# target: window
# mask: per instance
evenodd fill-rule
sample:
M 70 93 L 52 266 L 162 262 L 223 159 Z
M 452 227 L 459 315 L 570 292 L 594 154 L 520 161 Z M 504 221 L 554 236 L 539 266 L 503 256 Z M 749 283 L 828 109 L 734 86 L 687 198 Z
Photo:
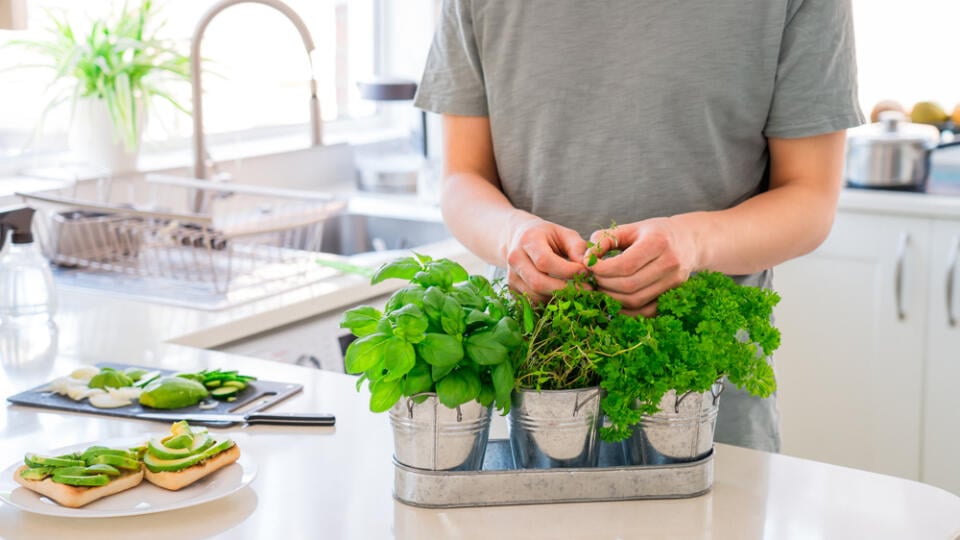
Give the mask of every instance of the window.
M 241 140 L 259 135 L 302 132 L 306 138 L 305 124 L 309 121 L 308 96 L 309 67 L 306 52 L 298 33 L 287 18 L 263 4 L 242 4 L 229 7 L 212 20 L 204 35 L 200 52 L 205 59 L 203 116 L 206 136 L 211 140 Z M 315 42 L 314 69 L 319 85 L 322 114 L 329 126 L 360 124 L 376 119 L 378 107 L 360 97 L 355 82 L 375 73 L 378 42 L 376 18 L 378 0 L 285 0 L 305 21 Z M 52 75 L 47 70 L 6 68 L 29 61 L 20 49 L 0 48 L 0 158 L 21 155 L 46 105 L 45 91 Z M 48 23 L 44 9 L 63 11 L 76 28 L 83 28 L 91 16 L 100 17 L 121 7 L 122 2 L 115 0 L 28 0 L 28 32 L 40 36 Z M 155 105 L 144 132 L 144 150 L 185 148 L 192 133 L 191 118 L 160 101 Z M 159 0 L 160 18 L 165 24 L 159 37 L 172 39 L 182 53 L 187 54 L 195 23 L 216 0 Z M 44 153 L 65 150 L 70 108 L 62 105 L 48 114 L 42 134 L 26 152 L 27 157 L 42 158 Z M 190 84 L 184 83 L 169 89 L 188 109 L 190 104 Z M 24 31 L 0 31 L 0 43 L 20 37 Z
M 861 104 L 867 114 L 879 100 L 890 99 L 897 100 L 908 109 L 918 101 L 938 101 L 949 113 L 960 101 L 960 70 L 955 59 L 956 39 L 955 23 L 960 20 L 960 2 L 953 0 L 853 0 L 857 46 Z

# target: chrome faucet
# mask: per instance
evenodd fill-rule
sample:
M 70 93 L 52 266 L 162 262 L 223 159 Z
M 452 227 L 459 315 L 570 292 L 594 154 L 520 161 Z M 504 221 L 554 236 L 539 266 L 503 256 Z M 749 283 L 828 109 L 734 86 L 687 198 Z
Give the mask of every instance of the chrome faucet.
M 320 146 L 322 142 L 322 120 L 316 79 L 313 72 L 312 54 L 315 49 L 314 42 L 306 25 L 300 16 L 286 4 L 278 0 L 220 0 L 203 14 L 195 27 L 191 41 L 190 64 L 193 111 L 193 176 L 198 179 L 207 179 L 206 160 L 209 155 L 205 146 L 203 127 L 202 102 L 202 77 L 200 47 L 204 32 L 209 24 L 220 12 L 233 5 L 247 3 L 261 4 L 275 9 L 288 18 L 296 28 L 301 37 L 307 53 L 311 72 L 309 105 L 311 125 L 311 146 Z M 200 212 L 203 206 L 203 192 L 198 190 L 194 202 L 194 212 Z

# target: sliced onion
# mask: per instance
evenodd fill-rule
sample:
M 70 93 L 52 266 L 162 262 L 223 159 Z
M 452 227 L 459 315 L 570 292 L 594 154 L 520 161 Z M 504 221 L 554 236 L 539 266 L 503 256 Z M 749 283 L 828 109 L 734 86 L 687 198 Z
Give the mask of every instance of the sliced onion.
M 89 402 L 92 406 L 100 408 L 112 408 L 121 407 L 130 404 L 131 400 L 116 393 L 103 392 L 103 393 L 94 394 L 89 396 Z
M 87 382 L 100 372 L 100 369 L 92 366 L 84 366 L 74 370 L 69 377 L 86 382 Z

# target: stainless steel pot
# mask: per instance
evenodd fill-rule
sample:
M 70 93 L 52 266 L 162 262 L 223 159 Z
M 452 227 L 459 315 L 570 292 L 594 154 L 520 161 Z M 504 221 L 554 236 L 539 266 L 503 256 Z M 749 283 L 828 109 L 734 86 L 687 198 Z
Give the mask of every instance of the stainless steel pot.
M 940 131 L 933 126 L 907 122 L 903 114 L 897 111 L 887 111 L 881 114 L 879 122 L 852 129 L 848 132 L 845 168 L 845 178 L 849 185 L 860 187 L 923 191 L 929 175 L 931 152 L 937 149 L 960 145 L 960 141 L 940 144 Z

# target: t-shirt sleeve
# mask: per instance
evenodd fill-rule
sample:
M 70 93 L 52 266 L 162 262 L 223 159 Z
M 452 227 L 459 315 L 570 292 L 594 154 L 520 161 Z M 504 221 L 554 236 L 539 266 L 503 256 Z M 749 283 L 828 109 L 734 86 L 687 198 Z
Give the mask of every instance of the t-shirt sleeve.
M 834 132 L 862 124 L 865 120 L 858 104 L 858 90 L 851 0 L 795 0 L 788 3 L 785 26 L 781 43 L 773 98 L 764 131 L 766 137 L 783 138 L 798 138 Z
M 488 110 L 483 71 L 473 22 L 471 0 L 443 0 L 440 21 L 428 56 L 424 73 L 414 103 L 416 107 L 436 113 L 469 116 L 488 116 Z

